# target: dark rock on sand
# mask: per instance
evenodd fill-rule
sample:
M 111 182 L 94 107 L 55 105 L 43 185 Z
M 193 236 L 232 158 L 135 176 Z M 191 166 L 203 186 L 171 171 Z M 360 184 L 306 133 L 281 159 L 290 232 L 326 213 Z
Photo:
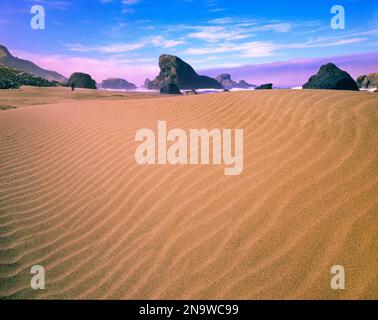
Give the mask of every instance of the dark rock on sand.
M 168 94 L 181 95 L 181 93 L 179 89 L 175 83 L 168 83 L 170 84 L 166 84 L 160 89 L 160 93 L 163 94 Z
M 255 88 L 255 90 L 266 89 L 272 89 L 273 85 L 272 83 L 267 83 L 269 84 L 263 84 Z
M 308 82 L 303 85 L 303 89 L 324 89 L 345 90 L 349 90 L 358 91 L 359 89 L 356 83 L 348 73 L 340 69 L 332 63 L 327 64 L 322 66 L 316 75 L 311 76 Z
M 193 90 L 186 91 L 185 90 L 184 95 L 197 95 L 198 94 L 196 90 L 192 89 Z
M 73 83 L 76 88 L 78 88 L 97 89 L 95 80 L 92 79 L 90 75 L 85 73 L 75 72 L 70 77 L 68 81 L 68 85 L 71 86 Z

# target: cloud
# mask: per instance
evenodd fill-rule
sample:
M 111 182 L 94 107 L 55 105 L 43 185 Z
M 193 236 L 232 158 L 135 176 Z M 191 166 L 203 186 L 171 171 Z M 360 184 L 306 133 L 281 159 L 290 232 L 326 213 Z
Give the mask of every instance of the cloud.
M 171 48 L 176 46 L 181 45 L 185 43 L 185 41 L 181 40 L 171 40 L 167 39 L 160 35 L 158 36 L 153 36 L 145 39 L 146 43 L 150 43 L 156 47 Z
M 342 39 L 331 37 L 329 38 L 321 38 L 314 40 L 307 41 L 302 43 L 296 43 L 284 45 L 281 46 L 281 48 L 313 48 L 330 47 L 356 43 L 362 42 L 367 40 L 367 38 L 358 38 Z
M 219 4 L 218 0 L 206 0 L 205 3 L 205 4 L 208 9 L 208 11 L 213 13 L 216 12 L 221 12 L 225 10 L 225 8 L 220 7 Z
M 269 32 L 286 33 L 292 30 L 294 24 L 287 22 L 264 23 L 259 25 L 256 21 L 248 19 L 240 19 L 240 20 L 233 18 L 228 17 L 224 18 L 216 19 L 210 21 L 210 25 L 200 26 L 186 26 L 186 29 L 193 30 L 187 34 L 187 37 L 208 42 L 216 42 L 236 40 L 240 40 L 250 38 L 262 33 L 263 32 Z
M 252 41 L 239 43 L 226 41 L 222 43 L 218 43 L 208 46 L 197 48 L 191 48 L 187 49 L 182 53 L 193 55 L 202 55 L 226 53 L 237 53 L 240 58 L 254 58 L 267 57 L 277 55 L 279 51 L 290 49 L 295 49 L 318 48 L 339 46 L 367 41 L 368 38 L 358 37 L 343 39 L 332 37 L 324 37 L 322 38 L 314 39 L 302 42 L 286 43 L 275 43 L 271 41 Z
M 123 53 L 137 50 L 145 46 L 145 43 L 120 43 L 116 44 L 100 46 L 86 46 L 82 44 L 65 44 L 65 45 L 70 51 L 79 52 L 97 52 L 106 54 L 115 53 Z
M 104 54 L 111 54 L 124 53 L 128 52 L 135 51 L 148 46 L 152 46 L 162 48 L 171 48 L 186 43 L 182 40 L 174 40 L 168 39 L 160 35 L 156 36 L 146 37 L 135 43 L 119 43 L 106 45 L 96 46 L 88 46 L 81 44 L 63 44 L 67 49 L 74 52 L 81 52 L 83 53 L 96 52 Z
M 243 35 L 243 31 L 239 30 L 227 30 L 226 28 L 219 26 L 203 26 L 199 27 L 192 27 L 199 31 L 195 32 L 192 32 L 187 35 L 189 38 L 193 38 L 203 40 L 209 42 L 225 41 L 243 39 L 251 36 L 246 34 Z
M 62 10 L 68 10 L 71 5 L 72 4 L 67 1 L 59 0 L 24 0 L 27 2 L 33 4 L 40 4 L 47 7 L 51 9 Z
M 121 12 L 124 13 L 132 13 L 136 10 L 130 6 L 132 6 L 139 3 L 141 1 L 139 0 L 120 0 L 120 2 L 122 6 Z M 97 0 L 101 3 L 106 4 L 114 2 L 114 0 Z
M 264 57 L 273 55 L 275 50 L 277 49 L 277 45 L 276 45 L 271 42 L 255 41 L 251 42 L 247 42 L 239 44 L 230 43 L 226 43 L 212 47 L 194 48 L 188 49 L 184 51 L 185 54 L 198 55 L 205 55 L 209 54 L 222 53 L 239 52 L 240 56 L 243 57 L 253 58 L 260 57 Z

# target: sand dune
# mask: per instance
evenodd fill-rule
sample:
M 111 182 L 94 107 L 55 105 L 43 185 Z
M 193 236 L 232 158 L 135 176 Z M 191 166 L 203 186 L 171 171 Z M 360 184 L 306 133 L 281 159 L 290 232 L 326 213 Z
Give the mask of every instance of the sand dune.
M 83 101 L 36 106 L 0 112 L 0 298 L 39 298 L 206 299 L 279 299 L 343 299 L 378 298 L 378 157 L 378 95 L 369 93 L 305 90 L 269 90 L 143 100 Z M 244 128 L 244 170 L 240 176 L 224 176 L 222 166 L 141 166 L 136 164 L 134 135 L 139 128 L 156 128 L 157 120 L 166 120 L 169 128 Z M 344 265 L 346 273 L 346 290 L 335 291 L 330 288 L 330 267 L 337 264 Z M 30 267 L 36 263 L 46 268 L 46 290 L 30 289 Z

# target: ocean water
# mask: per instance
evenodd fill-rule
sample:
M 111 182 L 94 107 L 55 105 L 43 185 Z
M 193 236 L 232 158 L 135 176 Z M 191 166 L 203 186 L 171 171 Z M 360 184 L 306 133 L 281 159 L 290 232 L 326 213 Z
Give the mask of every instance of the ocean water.
M 156 93 L 160 91 L 158 90 L 151 90 L 143 88 L 138 88 L 133 90 L 117 89 L 107 89 L 99 88 L 99 90 L 112 91 L 117 92 L 115 91 L 122 92 L 144 92 L 149 93 L 147 92 Z M 209 88 L 207 89 L 196 89 L 196 92 L 199 94 L 209 94 L 222 92 L 225 90 L 221 89 L 213 89 Z M 237 88 L 232 88 L 234 89 L 229 89 L 229 91 L 247 91 L 254 90 L 254 88 L 247 89 Z M 182 94 L 183 93 L 191 90 L 181 90 Z

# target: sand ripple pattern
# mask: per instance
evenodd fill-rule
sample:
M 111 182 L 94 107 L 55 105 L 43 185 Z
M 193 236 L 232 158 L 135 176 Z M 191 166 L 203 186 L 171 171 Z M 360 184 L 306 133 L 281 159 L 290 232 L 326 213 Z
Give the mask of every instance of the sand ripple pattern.
M 140 100 L 98 101 L 64 103 L 3 111 L 0 116 L 0 299 L 82 299 L 86 298 L 103 299 L 280 299 L 378 299 L 378 94 L 310 90 L 306 91 L 274 90 Z M 222 166 L 140 166 L 135 163 L 135 132 L 141 128 L 156 128 L 157 120 L 166 120 L 169 128 L 244 128 L 244 171 L 240 176 L 224 177 Z M 347 276 L 347 290 L 335 291 L 330 288 L 330 267 L 336 264 L 344 265 Z M 30 268 L 37 263 L 46 268 L 46 290 L 35 291 L 30 288 Z

